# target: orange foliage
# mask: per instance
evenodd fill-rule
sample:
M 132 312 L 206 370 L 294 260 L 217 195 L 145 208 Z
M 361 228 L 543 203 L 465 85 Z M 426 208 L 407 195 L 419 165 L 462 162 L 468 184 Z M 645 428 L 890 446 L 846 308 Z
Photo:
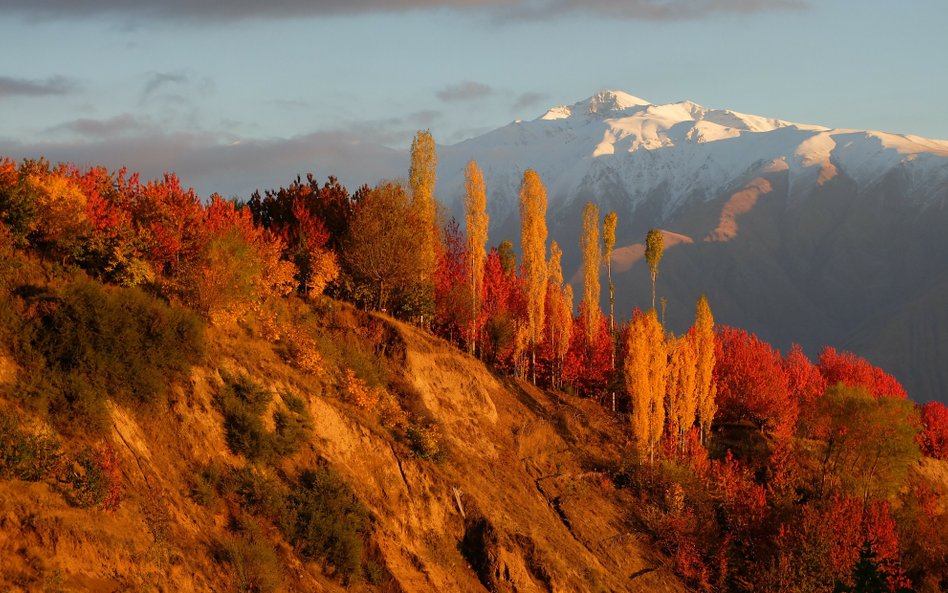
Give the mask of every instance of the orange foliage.
M 901 384 L 891 375 L 886 373 L 881 369 L 872 365 L 866 360 L 848 352 L 839 352 L 831 347 L 827 347 L 820 353 L 818 366 L 821 373 L 829 386 L 842 383 L 850 387 L 864 387 L 874 397 L 886 396 L 906 399 L 907 395 Z
M 948 460 L 948 408 L 941 403 L 932 401 L 925 404 L 921 409 L 921 416 L 922 430 L 917 438 L 923 454 L 937 459 Z

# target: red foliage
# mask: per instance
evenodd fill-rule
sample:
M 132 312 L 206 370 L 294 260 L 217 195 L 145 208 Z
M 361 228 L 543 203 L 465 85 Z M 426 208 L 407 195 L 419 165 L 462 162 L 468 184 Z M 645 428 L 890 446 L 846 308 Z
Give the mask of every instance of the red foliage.
M 783 369 L 783 363 L 779 353 L 755 335 L 742 330 L 721 326 L 716 334 L 716 360 L 714 375 L 717 387 L 718 418 L 727 421 L 750 420 L 760 427 L 765 427 L 781 434 L 790 434 L 795 426 L 798 414 L 798 401 L 790 397 L 787 377 Z
M 434 278 L 435 308 L 433 328 L 440 336 L 462 346 L 462 339 L 469 333 L 472 314 L 471 292 L 469 288 L 466 241 L 456 220 L 452 219 L 448 226 L 443 231 L 440 251 Z
M 601 397 L 607 393 L 612 375 L 612 355 L 613 341 L 609 330 L 607 318 L 597 310 L 592 313 L 598 317 L 598 331 L 592 342 L 588 339 L 584 330 L 587 312 L 581 304 L 579 316 L 575 320 L 569 348 L 564 362 L 563 375 L 564 383 L 573 386 L 579 394 L 589 397 Z
M 124 487 L 121 475 L 121 466 L 114 449 L 109 443 L 96 449 L 95 456 L 95 461 L 105 481 L 104 496 L 100 504 L 100 508 L 110 512 L 117 509 L 124 493 Z
M 293 228 L 301 228 L 300 223 L 307 218 L 320 221 L 328 234 L 327 241 L 331 249 L 338 251 L 341 247 L 341 243 L 348 231 L 353 212 L 353 202 L 346 188 L 334 177 L 330 176 L 325 184 L 320 186 L 312 174 L 308 174 L 304 183 L 299 176 L 285 188 L 281 187 L 277 190 L 266 190 L 262 196 L 258 190 L 251 196 L 248 205 L 256 224 L 283 236 L 289 246 L 296 244 Z M 307 215 L 301 215 L 304 208 Z
M 948 460 L 948 407 L 938 402 L 933 401 L 925 404 L 921 409 L 921 416 L 922 430 L 918 436 L 919 445 L 924 455 L 938 459 Z
M 827 347 L 820 353 L 818 367 L 828 386 L 842 383 L 850 387 L 863 387 L 874 397 L 886 396 L 906 399 L 907 395 L 901 384 L 891 375 L 886 373 L 881 369 L 872 365 L 866 360 L 848 352 L 837 352 L 833 347 Z
M 512 356 L 515 348 L 517 320 L 525 317 L 526 306 L 523 283 L 514 270 L 505 271 L 500 253 L 497 248 L 492 248 L 486 259 L 485 266 L 481 317 L 478 321 L 478 325 L 483 328 L 479 341 L 483 353 L 482 358 L 502 368 L 511 368 L 513 364 Z
M 804 353 L 799 345 L 794 344 L 783 360 L 783 367 L 787 380 L 789 395 L 798 403 L 800 420 L 808 423 L 815 412 L 816 402 L 825 391 L 827 386 L 826 381 L 816 365 L 814 365 Z

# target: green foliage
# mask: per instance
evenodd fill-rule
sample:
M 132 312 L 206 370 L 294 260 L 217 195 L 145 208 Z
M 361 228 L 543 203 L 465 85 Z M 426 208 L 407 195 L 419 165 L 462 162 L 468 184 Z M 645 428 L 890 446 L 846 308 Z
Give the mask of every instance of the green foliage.
M 9 413 L 0 413 L 0 479 L 18 479 L 28 481 L 38 481 L 56 474 L 62 455 L 59 441 L 50 435 L 29 433 L 22 429 L 18 417 Z
M 219 561 L 231 564 L 233 583 L 237 593 L 271 593 L 279 588 L 282 583 L 282 572 L 279 561 L 272 546 L 256 525 L 248 521 L 240 521 L 234 526 L 235 534 L 221 542 L 216 555 Z
M 312 419 L 305 407 L 305 403 L 299 397 L 289 393 L 283 395 L 288 409 L 278 410 L 274 413 L 275 432 L 271 433 L 265 427 L 263 417 L 274 395 L 244 375 L 231 376 L 222 372 L 225 381 L 213 401 L 223 415 L 226 441 L 232 452 L 243 455 L 251 461 L 271 460 L 297 452 L 312 430 Z
M 135 288 L 109 289 L 93 281 L 79 279 L 54 294 L 43 293 L 31 298 L 39 312 L 27 331 L 30 345 L 20 353 L 20 362 L 31 371 L 19 388 L 35 407 L 48 410 L 56 422 L 80 420 L 85 427 L 103 428 L 106 398 L 112 397 L 120 401 L 143 404 L 152 403 L 163 397 L 170 379 L 181 377 L 203 353 L 203 329 L 198 319 L 185 309 L 170 306 Z
M 348 485 L 328 466 L 322 465 L 316 469 L 300 473 L 298 483 L 289 496 L 288 503 L 292 513 L 292 522 L 284 526 L 285 534 L 295 545 L 304 558 L 313 559 L 322 558 L 345 583 L 356 574 L 364 560 L 364 539 L 370 528 L 369 512 L 354 495 Z
M 193 500 L 202 506 L 209 508 L 215 508 L 219 501 L 218 492 L 223 489 L 225 482 L 225 476 L 220 466 L 215 463 L 210 463 L 202 468 L 201 466 L 191 480 L 191 485 L 190 494 Z
M 441 436 L 436 427 L 414 423 L 408 425 L 406 434 L 411 448 L 415 455 L 423 459 L 439 462 L 443 461 L 444 457 L 444 452 L 441 446 Z
M 865 499 L 871 496 L 886 497 L 898 491 L 904 482 L 909 467 L 919 459 L 920 453 L 916 439 L 919 429 L 918 413 L 912 401 L 888 397 L 873 398 L 866 390 L 839 384 L 828 389 L 819 402 L 817 414 L 823 424 L 820 428 L 825 444 L 822 453 L 822 484 L 824 489 L 835 487 L 860 495 Z

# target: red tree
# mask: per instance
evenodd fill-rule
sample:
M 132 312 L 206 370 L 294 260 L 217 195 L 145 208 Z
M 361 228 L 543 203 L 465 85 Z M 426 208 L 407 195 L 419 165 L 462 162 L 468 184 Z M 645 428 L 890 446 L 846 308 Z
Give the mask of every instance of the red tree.
M 922 430 L 919 434 L 918 439 L 919 445 L 924 455 L 938 459 L 948 460 L 948 408 L 939 402 L 932 401 L 924 405 L 921 409 L 921 416 Z
M 826 347 L 820 354 L 818 368 L 829 386 L 842 383 L 850 387 L 862 387 L 875 397 L 888 396 L 906 400 L 907 395 L 903 387 L 893 376 L 886 373 L 881 369 L 872 365 L 866 360 L 848 352 L 839 352 L 831 347 Z
M 767 428 L 785 434 L 792 432 L 798 415 L 798 404 L 796 399 L 790 397 L 788 383 L 779 352 L 753 334 L 721 325 L 716 336 L 716 361 L 714 375 L 717 386 L 718 418 L 732 421 L 749 420 L 762 428 Z
M 799 345 L 794 344 L 783 360 L 783 367 L 787 380 L 789 394 L 791 398 L 797 402 L 799 410 L 799 418 L 801 425 L 811 425 L 816 409 L 816 402 L 825 391 L 827 386 L 826 381 L 816 365 L 814 365 L 804 353 Z
M 580 329 L 586 327 L 587 310 L 581 303 L 579 315 L 573 325 L 580 330 L 572 332 L 569 349 L 564 362 L 563 377 L 564 383 L 573 386 L 579 394 L 589 397 L 601 397 L 607 393 L 612 376 L 612 339 L 607 318 L 597 308 L 593 313 L 597 318 L 598 331 L 591 342 L 585 332 Z

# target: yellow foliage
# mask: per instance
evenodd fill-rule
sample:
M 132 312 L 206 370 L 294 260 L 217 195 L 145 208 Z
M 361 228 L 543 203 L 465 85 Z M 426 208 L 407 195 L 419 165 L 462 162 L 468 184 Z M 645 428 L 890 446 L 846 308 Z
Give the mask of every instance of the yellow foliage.
M 289 347 L 289 362 L 298 369 L 316 375 L 322 374 L 324 367 L 322 357 L 318 349 L 317 342 L 312 336 L 295 326 L 289 325 L 284 330 L 282 340 L 286 342 Z
M 530 345 L 534 347 L 542 341 L 546 288 L 548 276 L 547 264 L 545 254 L 546 250 L 547 228 L 545 219 L 547 204 L 546 190 L 538 174 L 532 168 L 524 171 L 520 194 L 520 206 L 523 273 L 525 282 L 527 306 L 527 335 Z
M 467 250 L 469 259 L 470 289 L 472 296 L 472 319 L 475 319 L 480 309 L 483 290 L 483 280 L 486 255 L 485 247 L 488 237 L 489 218 L 486 212 L 486 191 L 483 176 L 476 162 L 471 160 L 465 171 L 465 203 L 467 238 Z M 472 352 L 474 343 L 472 334 L 470 341 Z
M 379 397 L 379 393 L 377 389 L 372 389 L 367 386 L 363 380 L 358 377 L 352 369 L 346 369 L 346 382 L 345 389 L 348 401 L 353 404 L 362 409 L 368 409 L 375 408 L 378 403 Z
M 583 227 L 581 239 L 581 246 L 583 258 L 583 303 L 586 313 L 586 325 L 585 330 L 588 341 L 593 342 L 599 330 L 599 315 L 594 313 L 599 311 L 600 289 L 599 272 L 602 255 L 600 250 L 598 221 L 599 211 L 595 203 L 588 201 L 583 210 Z
M 644 314 L 637 315 L 633 320 L 628 340 L 628 353 L 626 358 L 625 371 L 628 392 L 632 407 L 632 425 L 633 435 L 642 448 L 643 452 L 647 450 L 650 458 L 654 458 L 654 449 L 661 437 L 665 421 L 665 410 L 664 403 L 667 381 L 667 358 L 663 332 L 654 310 Z
M 434 138 L 429 130 L 416 132 L 411 147 L 411 163 L 409 173 L 409 182 L 412 192 L 412 206 L 421 225 L 418 250 L 424 280 L 431 282 L 437 263 L 437 254 L 440 238 L 437 226 L 436 215 L 437 210 L 434 192 L 436 181 L 437 161 Z
M 696 393 L 697 413 L 700 423 L 703 440 L 707 438 L 717 407 L 715 400 L 716 396 L 716 386 L 713 381 L 713 371 L 715 363 L 714 320 L 707 298 L 703 295 L 697 300 L 696 311 L 696 319 L 694 329 L 694 344 L 696 359 Z
M 694 342 L 690 336 L 686 335 L 679 338 L 670 338 L 669 347 L 668 387 L 669 413 L 668 423 L 672 434 L 682 437 L 695 423 L 697 402 L 696 397 L 696 383 L 697 363 Z
M 32 173 L 26 177 L 26 186 L 35 198 L 37 209 L 37 216 L 34 230 L 39 232 L 44 240 L 57 243 L 73 239 L 87 230 L 88 224 L 86 213 L 87 198 L 78 186 L 70 180 L 54 173 L 40 174 Z
M 333 251 L 321 248 L 311 252 L 311 274 L 308 283 L 307 290 L 307 294 L 311 296 L 322 294 L 326 286 L 338 277 L 340 269 L 336 255 Z

